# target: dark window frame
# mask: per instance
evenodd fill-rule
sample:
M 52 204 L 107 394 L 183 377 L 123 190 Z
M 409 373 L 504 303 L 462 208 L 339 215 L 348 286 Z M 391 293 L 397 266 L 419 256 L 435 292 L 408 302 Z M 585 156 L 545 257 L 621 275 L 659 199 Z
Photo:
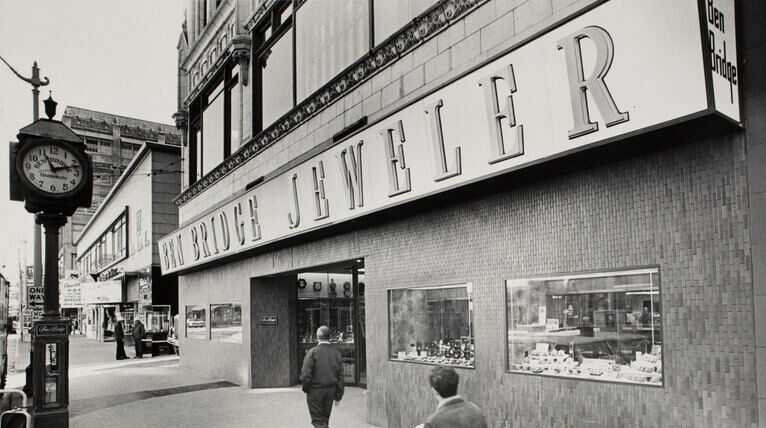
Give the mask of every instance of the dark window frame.
M 231 130 L 231 104 L 232 100 L 231 89 L 239 83 L 239 73 L 232 74 L 233 69 L 236 64 L 232 58 L 221 68 L 190 105 L 188 170 L 189 174 L 189 187 L 197 181 L 197 157 L 199 156 L 199 163 L 203 170 L 200 178 L 211 171 L 204 171 L 204 150 L 205 132 L 203 124 L 204 112 L 209 105 L 209 95 L 223 82 L 223 91 L 217 96 L 223 96 L 224 110 L 223 124 L 224 132 L 223 141 L 224 145 L 222 162 L 232 154 Z M 199 154 L 197 148 L 197 130 L 200 131 L 201 141 Z

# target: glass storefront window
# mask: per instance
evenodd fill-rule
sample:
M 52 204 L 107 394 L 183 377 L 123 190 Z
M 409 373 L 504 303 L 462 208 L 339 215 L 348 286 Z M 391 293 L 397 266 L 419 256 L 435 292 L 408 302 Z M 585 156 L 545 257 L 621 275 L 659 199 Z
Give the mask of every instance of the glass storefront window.
M 190 339 L 207 339 L 206 308 L 201 305 L 186 305 L 186 337 Z
M 475 351 L 472 324 L 473 314 L 472 283 L 464 284 L 397 289 L 388 291 L 389 311 L 390 359 L 395 360 L 473 368 L 475 363 Z
M 662 338 L 659 269 L 651 268 L 634 270 L 506 280 L 506 289 L 508 370 L 512 372 L 658 385 L 663 385 L 662 356 L 661 348 Z
M 212 304 L 210 309 L 211 319 L 211 340 L 215 340 L 225 342 L 238 343 L 242 343 L 242 307 L 241 303 L 229 303 L 227 304 Z

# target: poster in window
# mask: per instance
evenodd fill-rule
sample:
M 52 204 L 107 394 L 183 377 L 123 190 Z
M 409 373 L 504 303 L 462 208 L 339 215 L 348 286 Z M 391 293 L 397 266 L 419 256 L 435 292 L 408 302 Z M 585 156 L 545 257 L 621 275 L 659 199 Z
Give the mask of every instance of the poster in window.
M 188 305 L 186 308 L 186 337 L 190 339 L 207 339 L 207 333 L 206 310 L 204 306 L 200 305 Z
M 241 303 L 228 303 L 226 304 L 211 304 L 211 340 L 234 343 L 242 343 L 242 307 Z

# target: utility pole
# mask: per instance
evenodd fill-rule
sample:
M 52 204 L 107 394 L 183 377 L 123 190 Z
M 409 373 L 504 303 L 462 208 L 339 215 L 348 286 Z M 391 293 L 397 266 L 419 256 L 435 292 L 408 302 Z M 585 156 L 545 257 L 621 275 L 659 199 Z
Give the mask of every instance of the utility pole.
M 26 78 L 19 74 L 5 59 L 0 56 L 0 60 L 4 62 L 18 78 L 32 85 L 33 103 L 33 122 L 39 120 L 39 87 L 48 85 L 51 81 L 46 77 L 40 80 L 40 70 L 36 61 L 32 65 L 32 77 Z M 36 218 L 33 218 L 34 244 L 33 258 L 34 260 L 34 287 L 42 287 L 42 255 L 41 224 L 37 222 Z

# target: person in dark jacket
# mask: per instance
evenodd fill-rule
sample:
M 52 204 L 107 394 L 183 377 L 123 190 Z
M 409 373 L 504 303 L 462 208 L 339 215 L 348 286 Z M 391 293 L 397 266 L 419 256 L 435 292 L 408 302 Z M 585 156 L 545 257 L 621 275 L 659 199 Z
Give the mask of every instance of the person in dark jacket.
M 487 423 L 479 407 L 457 395 L 459 376 L 454 368 L 439 366 L 432 369 L 429 380 L 432 391 L 438 402 L 436 411 L 427 418 L 425 422 L 417 427 L 430 428 L 487 428 Z
M 123 321 L 121 317 L 117 315 L 114 321 L 114 333 L 116 344 L 116 359 L 119 360 L 126 359 L 130 358 L 126 355 L 124 348 L 124 334 Z
M 135 354 L 135 358 L 142 358 L 143 352 L 143 343 L 142 341 L 145 335 L 145 330 L 144 326 L 141 321 L 137 318 L 134 324 L 132 334 L 134 341 Z
M 327 326 L 321 326 L 317 331 L 318 345 L 308 351 L 304 359 L 301 373 L 302 389 L 307 395 L 307 401 L 313 427 L 328 427 L 333 401 L 338 405 L 343 396 L 344 388 L 343 368 L 340 352 L 329 342 L 330 330 Z

